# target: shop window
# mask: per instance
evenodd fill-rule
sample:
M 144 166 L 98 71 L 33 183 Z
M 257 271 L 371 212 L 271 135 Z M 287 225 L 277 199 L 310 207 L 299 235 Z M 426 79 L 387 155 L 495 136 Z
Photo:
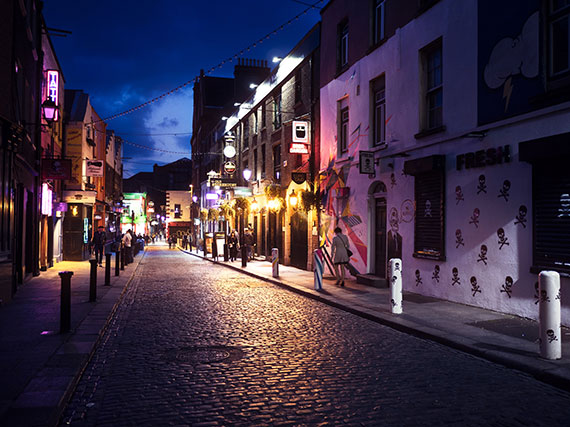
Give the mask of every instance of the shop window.
M 431 156 L 424 158 L 406 162 L 404 166 L 405 173 L 415 176 L 414 192 L 415 202 L 414 250 L 413 257 L 424 258 L 440 260 L 445 260 L 445 238 L 444 234 L 445 226 L 444 220 L 445 182 L 445 156 Z
M 181 218 L 182 213 L 181 210 L 181 205 L 179 204 L 175 204 L 174 207 L 174 218 Z
M 563 273 L 570 274 L 570 170 L 562 165 L 556 165 L 551 162 L 542 162 L 533 164 L 533 220 L 534 234 L 533 257 L 533 271 L 537 272 L 546 269 L 550 269 Z M 526 207 L 520 206 L 518 217 L 524 221 L 526 214 Z

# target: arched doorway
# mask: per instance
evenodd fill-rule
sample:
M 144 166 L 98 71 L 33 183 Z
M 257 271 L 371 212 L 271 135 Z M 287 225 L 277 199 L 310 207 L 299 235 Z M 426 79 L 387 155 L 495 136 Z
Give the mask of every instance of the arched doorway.
M 386 248 L 387 218 L 386 187 L 383 182 L 377 181 L 371 185 L 368 192 L 369 212 L 369 246 L 370 252 L 368 257 L 369 273 L 381 278 L 386 278 L 387 253 Z

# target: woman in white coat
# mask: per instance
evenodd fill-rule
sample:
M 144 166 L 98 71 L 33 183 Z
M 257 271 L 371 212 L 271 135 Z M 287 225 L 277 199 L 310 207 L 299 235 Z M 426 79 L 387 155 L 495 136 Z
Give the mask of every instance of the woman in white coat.
M 337 280 L 335 284 L 336 285 L 344 286 L 345 272 L 345 267 L 349 261 L 349 256 L 347 252 L 349 245 L 348 237 L 342 233 L 340 227 L 334 228 L 335 236 L 332 241 L 332 256 L 335 273 Z M 338 273 L 340 268 L 340 274 Z

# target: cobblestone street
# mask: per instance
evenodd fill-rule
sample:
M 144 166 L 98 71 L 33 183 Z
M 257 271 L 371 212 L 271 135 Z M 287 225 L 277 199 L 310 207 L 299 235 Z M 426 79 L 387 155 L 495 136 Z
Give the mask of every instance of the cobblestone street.
M 570 394 L 535 380 L 529 376 L 432 342 L 421 340 L 242 274 L 172 250 L 150 246 L 64 414 L 61 425 L 302 425 L 328 424 L 404 426 L 409 425 L 566 425 L 570 419 Z

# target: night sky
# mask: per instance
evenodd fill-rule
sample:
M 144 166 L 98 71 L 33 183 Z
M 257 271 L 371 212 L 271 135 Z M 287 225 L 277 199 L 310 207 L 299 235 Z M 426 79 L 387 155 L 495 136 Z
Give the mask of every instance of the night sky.
M 202 68 L 207 70 L 239 52 L 305 10 L 308 4 L 315 4 L 318 0 L 223 0 L 207 1 L 185 0 L 102 0 L 88 2 L 84 0 L 45 0 L 44 12 L 47 26 L 73 32 L 66 37 L 51 37 L 61 66 L 67 89 L 81 89 L 90 95 L 92 104 L 99 115 L 104 118 L 120 113 L 173 89 L 197 76 Z M 141 171 L 151 171 L 154 163 L 163 164 L 190 155 L 190 142 L 192 122 L 192 83 L 178 92 L 133 113 L 107 122 L 108 127 L 129 142 L 159 149 L 187 154 L 174 154 L 146 150 L 125 144 L 124 178 Z M 270 65 L 273 56 L 284 56 L 320 18 L 319 9 L 314 8 L 241 57 L 246 58 L 267 59 Z M 232 76 L 235 61 L 213 72 L 215 76 Z M 317 6 L 322 7 L 327 1 L 323 0 Z

